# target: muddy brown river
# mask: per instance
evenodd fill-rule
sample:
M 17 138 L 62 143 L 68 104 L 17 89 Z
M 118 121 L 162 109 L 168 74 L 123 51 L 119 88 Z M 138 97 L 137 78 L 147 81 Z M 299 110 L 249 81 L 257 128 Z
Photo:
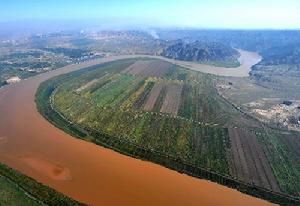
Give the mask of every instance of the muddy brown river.
M 273 205 L 266 201 L 243 194 L 235 190 L 204 180 L 194 178 L 165 168 L 161 166 L 122 155 L 113 151 L 75 138 L 58 129 L 45 120 L 37 111 L 34 100 L 35 93 L 40 83 L 56 75 L 68 72 L 90 65 L 124 57 L 122 56 L 68 66 L 58 70 L 36 76 L 5 88 L 0 89 L 0 161 L 45 184 L 77 200 L 93 205 L 115 206 L 120 205 L 190 205 L 216 205 L 229 206 L 239 205 L 248 206 Z

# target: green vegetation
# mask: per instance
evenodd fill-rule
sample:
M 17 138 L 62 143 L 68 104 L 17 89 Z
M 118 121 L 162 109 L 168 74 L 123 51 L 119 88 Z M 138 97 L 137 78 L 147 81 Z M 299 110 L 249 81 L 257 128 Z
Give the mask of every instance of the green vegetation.
M 105 84 L 96 91 L 92 93 L 92 99 L 96 102 L 97 106 L 102 107 L 108 105 L 112 107 L 114 107 L 118 105 L 131 91 L 135 85 L 138 81 L 139 80 L 133 81 L 133 76 L 121 75 L 116 75 L 111 81 Z
M 86 38 L 82 38 L 78 39 L 71 39 L 70 42 L 71 43 L 76 46 L 82 47 L 86 47 L 87 45 L 91 45 L 97 43 L 97 40 Z
M 1 176 L 0 177 L 0 199 L 1 205 L 12 206 L 18 205 L 23 206 L 36 206 L 41 205 L 36 201 L 27 196 L 20 188 L 13 183 Z
M 294 187 L 290 189 L 293 182 L 286 181 L 287 187 L 280 183 L 280 177 L 274 174 L 284 194 L 273 191 L 259 182 L 259 184 L 235 177 L 232 172 L 234 165 L 230 163 L 234 148 L 245 153 L 249 153 L 247 157 L 258 155 L 266 160 L 265 155 L 261 154 L 260 145 L 256 145 L 259 154 L 248 150 L 243 150 L 243 145 L 232 145 L 232 137 L 228 130 L 227 124 L 239 125 L 250 120 L 238 110 L 219 96 L 213 85 L 213 76 L 199 73 L 178 67 L 171 73 L 166 73 L 163 77 L 158 77 L 151 73 L 152 76 L 142 76 L 140 72 L 133 76 L 126 69 L 140 59 L 127 59 L 99 65 L 56 77 L 41 84 L 36 95 L 37 106 L 42 115 L 58 127 L 75 136 L 112 149 L 127 155 L 148 160 L 197 177 L 204 178 L 235 188 L 241 191 L 279 203 L 287 205 L 299 201 L 285 194 L 295 195 L 298 189 Z M 255 138 L 262 139 L 257 133 L 257 137 L 252 135 L 250 141 L 257 142 Z M 270 159 L 271 168 L 275 171 L 274 164 Z M 287 161 L 282 161 L 280 165 L 285 165 Z M 147 64 L 152 64 L 153 62 L 149 59 Z M 143 64 L 148 69 L 150 65 Z M 260 143 L 265 146 L 270 143 Z M 137 71 L 144 71 L 142 67 Z M 263 161 L 262 165 L 269 164 Z M 251 127 L 245 123 L 245 127 Z M 246 137 L 251 133 L 245 133 Z M 273 184 L 277 185 L 276 179 Z
M 236 68 L 240 66 L 241 65 L 239 61 L 236 59 L 228 59 L 230 60 L 218 61 L 209 61 L 199 62 L 201 63 L 210 65 L 218 67 L 232 68 Z
M 84 205 L 65 196 L 48 187 L 43 185 L 32 179 L 0 163 L 0 205 L 4 205 L 11 206 L 15 205 L 22 206 L 31 206 L 44 205 L 55 206 L 59 205 L 64 206 L 69 206 L 67 205 L 73 206 L 78 205 L 76 206 Z
M 55 53 L 60 54 L 62 54 L 71 58 L 80 58 L 86 55 L 90 55 L 90 52 L 86 50 L 82 49 L 65 48 L 59 47 L 57 48 L 44 48 L 44 50 Z
M 291 138 L 280 134 L 270 131 L 267 133 L 256 132 L 260 141 L 263 143 L 265 151 L 268 155 L 270 161 L 275 175 L 278 182 L 280 186 L 283 190 L 295 195 L 300 196 L 300 165 L 298 160 L 299 158 L 297 151 L 294 151 L 289 147 L 290 145 L 284 142 L 283 139 Z M 299 145 L 295 141 L 294 143 L 296 148 L 298 146 L 297 150 L 299 149 Z

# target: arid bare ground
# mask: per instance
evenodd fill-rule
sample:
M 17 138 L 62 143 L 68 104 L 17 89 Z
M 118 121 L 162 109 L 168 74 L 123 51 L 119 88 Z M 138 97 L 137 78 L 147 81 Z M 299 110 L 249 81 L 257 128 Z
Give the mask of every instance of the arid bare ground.
M 246 182 L 253 183 L 262 187 L 270 189 L 277 192 L 280 192 L 280 190 L 276 179 L 269 164 L 266 156 L 258 142 L 257 138 L 254 133 L 240 129 L 230 128 L 229 130 L 229 134 L 232 146 L 232 161 L 231 166 L 233 175 Z

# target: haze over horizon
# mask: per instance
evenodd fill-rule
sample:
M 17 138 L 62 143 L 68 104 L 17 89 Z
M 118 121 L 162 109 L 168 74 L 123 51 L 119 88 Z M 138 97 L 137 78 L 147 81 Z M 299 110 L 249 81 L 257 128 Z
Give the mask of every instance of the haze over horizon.
M 300 1 L 294 0 L 266 0 L 262 1 L 256 0 L 247 0 L 243 1 L 233 0 L 188 0 L 184 1 L 176 0 L 148 1 L 129 0 L 105 1 L 90 0 L 82 1 L 60 0 L 45 1 L 35 0 L 21 1 L 23 0 L 11 0 L 0 3 L 0 22 L 6 25 L 13 23 L 22 25 L 40 23 L 44 21 L 54 25 L 73 24 L 85 24 L 91 26 L 114 27 L 178 27 L 201 28 L 217 28 L 240 29 L 300 29 Z

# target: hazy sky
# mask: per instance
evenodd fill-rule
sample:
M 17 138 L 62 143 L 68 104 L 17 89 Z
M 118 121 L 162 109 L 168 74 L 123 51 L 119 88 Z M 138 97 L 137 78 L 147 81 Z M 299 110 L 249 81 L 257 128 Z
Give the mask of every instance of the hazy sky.
M 106 21 L 117 24 L 117 23 L 138 26 L 150 27 L 157 26 L 179 26 L 209 28 L 300 28 L 300 0 L 151 0 L 109 0 L 105 1 L 101 0 L 0 0 L 0 22 L 35 20 L 98 20 L 100 24 Z

